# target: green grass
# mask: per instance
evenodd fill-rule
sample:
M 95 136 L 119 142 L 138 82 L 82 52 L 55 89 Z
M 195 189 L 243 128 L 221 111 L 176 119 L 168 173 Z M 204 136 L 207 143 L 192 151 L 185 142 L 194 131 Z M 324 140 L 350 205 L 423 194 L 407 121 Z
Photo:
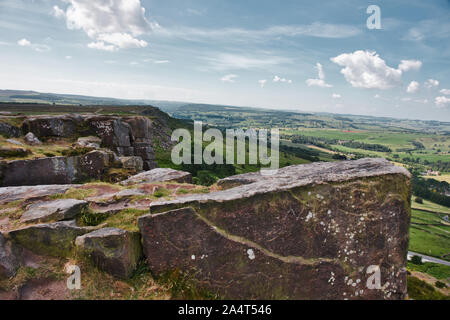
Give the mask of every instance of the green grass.
M 443 259 L 443 255 L 450 253 L 450 243 L 449 239 L 435 233 L 432 233 L 428 230 L 412 225 L 410 229 L 410 239 L 409 250 L 427 255 L 432 256 Z M 445 260 L 450 261 L 449 256 Z
M 449 296 L 446 296 L 435 289 L 434 287 L 419 279 L 408 275 L 408 294 L 410 299 L 417 300 L 449 300 L 450 298 Z
M 421 210 L 432 211 L 437 213 L 441 213 L 446 214 L 444 215 L 450 214 L 450 208 L 437 204 L 434 203 L 427 200 L 423 199 L 423 204 L 418 204 L 420 203 L 415 202 L 415 196 L 413 196 L 412 203 L 412 208 Z
M 139 231 L 137 223 L 137 220 L 139 217 L 149 213 L 149 210 L 141 210 L 129 208 L 122 211 L 115 215 L 111 216 L 104 221 L 107 225 L 107 227 L 112 227 L 122 229 L 129 231 Z
M 450 266 L 442 265 L 429 262 L 425 262 L 421 265 L 417 265 L 410 262 L 408 262 L 407 267 L 408 269 L 412 271 L 416 271 L 429 274 L 430 275 L 437 279 L 450 281 Z

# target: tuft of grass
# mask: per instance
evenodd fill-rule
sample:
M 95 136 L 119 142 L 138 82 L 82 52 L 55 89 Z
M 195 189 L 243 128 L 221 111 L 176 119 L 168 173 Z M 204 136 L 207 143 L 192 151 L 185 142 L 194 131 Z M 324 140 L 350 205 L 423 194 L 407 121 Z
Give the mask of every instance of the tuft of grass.
M 96 195 L 97 191 L 96 189 L 87 189 L 75 188 L 71 188 L 68 190 L 63 194 L 56 194 L 49 197 L 52 199 L 72 199 L 83 200 L 89 197 L 94 196 Z
M 82 212 L 78 219 L 78 221 L 79 225 L 84 226 L 97 226 L 106 220 L 108 216 L 107 214 L 98 213 L 94 213 L 94 212 L 90 210 L 86 210 L 85 212 Z
M 189 192 L 188 190 L 184 188 L 179 188 L 181 189 L 178 189 L 176 193 L 179 194 L 188 194 Z
M 115 215 L 109 217 L 104 221 L 108 227 L 112 227 L 122 229 L 129 231 L 139 231 L 137 223 L 138 218 L 143 215 L 149 213 L 149 210 L 141 210 L 130 208 L 123 210 Z
M 160 188 L 154 192 L 153 195 L 154 197 L 158 198 L 167 197 L 171 195 L 171 193 L 168 189 L 164 188 Z
M 219 295 L 212 293 L 200 288 L 194 284 L 190 275 L 185 273 L 178 269 L 166 272 L 157 277 L 157 281 L 165 286 L 170 290 L 171 294 L 174 299 L 201 300 L 218 300 L 220 299 Z

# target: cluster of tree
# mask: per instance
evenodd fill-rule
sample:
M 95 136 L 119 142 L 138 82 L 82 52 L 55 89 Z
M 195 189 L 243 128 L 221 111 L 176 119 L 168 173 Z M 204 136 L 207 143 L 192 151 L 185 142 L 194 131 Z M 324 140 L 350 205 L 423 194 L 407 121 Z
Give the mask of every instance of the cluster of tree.
M 450 207 L 450 197 L 444 194 L 450 190 L 450 184 L 444 181 L 441 182 L 433 179 L 425 179 L 418 176 L 414 176 L 412 180 L 412 190 L 415 195 L 421 198 L 426 199 L 438 204 L 445 206 Z
M 305 144 L 309 144 L 325 148 L 330 148 L 330 145 L 335 145 L 340 144 L 347 147 L 356 149 L 360 149 L 372 151 L 385 152 L 389 153 L 393 151 L 388 147 L 383 145 L 377 144 L 370 144 L 356 141 L 352 140 L 343 142 L 338 139 L 320 138 L 316 137 L 302 136 L 289 137 L 292 142 L 296 143 Z
M 281 145 L 280 148 L 280 152 L 283 152 L 291 154 L 299 158 L 300 158 L 311 161 L 312 162 L 316 162 L 320 161 L 319 154 L 319 152 L 315 151 L 315 150 L 303 148 L 293 147 Z
M 369 144 L 356 141 L 349 141 L 347 142 L 343 142 L 342 145 L 350 148 L 361 149 L 365 150 L 381 152 L 385 152 L 389 153 L 392 152 L 392 149 L 386 146 L 378 144 Z
M 431 162 L 427 160 L 423 160 L 423 161 L 419 158 L 408 157 L 404 157 L 401 161 L 410 164 L 422 164 L 427 167 L 431 168 L 432 170 L 444 172 L 450 172 L 450 161 L 445 161 L 439 160 L 435 162 Z M 399 157 L 394 155 L 394 158 L 398 159 Z

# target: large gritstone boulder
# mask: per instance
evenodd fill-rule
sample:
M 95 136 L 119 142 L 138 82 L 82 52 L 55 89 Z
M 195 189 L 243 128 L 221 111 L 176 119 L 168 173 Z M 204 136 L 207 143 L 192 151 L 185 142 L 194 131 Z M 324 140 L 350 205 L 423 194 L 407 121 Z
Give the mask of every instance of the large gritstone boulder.
M 135 269 L 142 255 L 142 249 L 140 241 L 140 236 L 138 232 L 129 232 L 124 230 L 113 228 L 104 228 L 85 235 L 81 236 L 76 239 L 76 244 L 79 249 L 90 257 L 94 263 L 99 269 L 109 273 L 118 278 L 129 278 Z
M 57 221 L 74 219 L 88 209 L 88 202 L 86 201 L 71 199 L 62 199 L 58 200 L 42 202 L 35 203 L 30 205 L 25 212 L 21 217 L 21 221 L 27 223 L 40 223 L 52 221 Z
M 157 168 L 152 170 L 141 173 L 131 177 L 126 180 L 121 182 L 121 184 L 126 186 L 130 185 L 146 183 L 163 182 L 169 182 L 169 181 L 181 183 L 192 183 L 192 176 L 189 172 L 180 171 L 168 168 Z
M 19 259 L 19 249 L 11 243 L 7 242 L 2 233 L 0 233 L 0 280 L 5 278 L 9 278 L 15 275 L 16 271 L 19 267 L 20 262 Z
M 8 187 L 13 186 L 65 184 L 75 183 L 87 179 L 100 179 L 109 165 L 110 155 L 103 151 L 92 151 L 82 156 L 68 157 L 57 157 L 28 160 L 20 160 L 5 162 L 0 162 L 0 186 Z
M 333 163 L 318 163 L 288 167 L 271 176 L 252 174 L 235 177 L 237 187 L 218 192 L 188 196 L 176 200 L 151 204 L 150 215 L 139 218 L 139 226 L 143 239 L 144 252 L 151 270 L 156 276 L 172 270 L 180 270 L 198 287 L 225 298 L 238 299 L 403 299 L 406 295 L 406 262 L 410 216 L 410 174 L 403 168 L 394 166 L 382 159 L 362 159 Z
M 25 136 L 24 138 L 25 142 L 29 145 L 42 145 L 42 143 L 32 132 L 28 132 Z
M 67 138 L 75 136 L 78 130 L 78 122 L 76 117 L 64 115 L 65 116 L 41 116 L 31 117 L 25 120 L 22 126 L 22 130 L 27 132 L 31 132 L 35 135 L 39 137 L 65 137 Z
M 77 237 L 92 231 L 92 228 L 84 227 L 78 227 L 74 221 L 64 221 L 48 224 L 39 224 L 15 230 L 9 232 L 8 235 L 12 242 L 38 254 L 47 255 L 58 257 L 66 257 L 70 255 L 75 247 L 75 240 Z
M 141 157 L 119 157 L 119 161 L 120 161 L 122 167 L 125 169 L 135 170 L 137 172 L 141 172 L 143 169 L 143 162 Z
M 17 127 L 9 124 L 5 122 L 1 122 L 0 120 L 0 135 L 2 135 L 8 137 L 19 137 L 21 133 L 21 130 Z

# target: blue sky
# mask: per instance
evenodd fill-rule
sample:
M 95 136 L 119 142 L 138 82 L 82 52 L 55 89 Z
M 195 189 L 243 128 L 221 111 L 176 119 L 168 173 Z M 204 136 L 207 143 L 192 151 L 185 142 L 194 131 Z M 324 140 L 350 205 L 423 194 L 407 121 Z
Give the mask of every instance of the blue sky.
M 449 0 L 415 1 L 345 1 L 187 0 L 0 0 L 0 88 L 89 95 L 131 99 L 153 99 L 250 106 L 303 111 L 314 111 L 450 121 L 450 4 Z M 381 8 L 381 30 L 367 29 L 367 7 L 375 4 Z

